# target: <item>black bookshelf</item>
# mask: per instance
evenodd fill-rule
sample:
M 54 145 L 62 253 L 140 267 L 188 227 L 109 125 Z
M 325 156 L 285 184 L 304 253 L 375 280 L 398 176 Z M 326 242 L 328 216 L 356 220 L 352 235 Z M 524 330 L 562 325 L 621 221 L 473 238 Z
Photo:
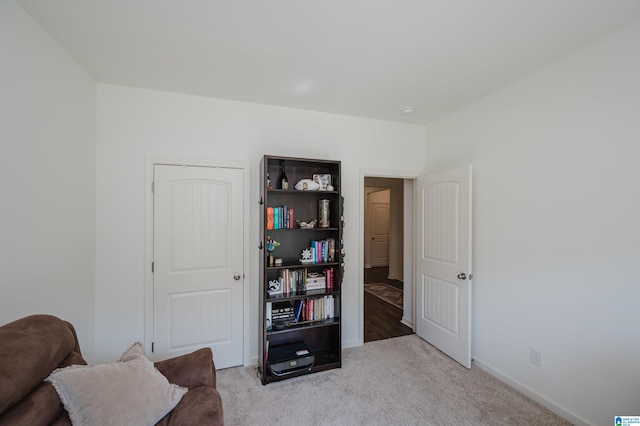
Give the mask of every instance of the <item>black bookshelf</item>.
M 341 194 L 341 163 L 336 161 L 274 156 L 264 156 L 260 163 L 261 189 L 261 204 L 260 227 L 261 233 L 259 325 L 260 329 L 259 360 L 259 375 L 263 384 L 330 369 L 341 367 L 341 290 L 343 278 L 343 202 Z M 311 368 L 280 375 L 273 374 L 270 368 L 269 349 L 303 342 L 315 360 Z M 291 315 L 291 317 L 272 319 L 273 307 L 277 302 L 279 316 Z M 305 284 L 317 286 L 324 276 L 324 288 L 306 289 Z M 288 187 L 283 189 L 281 182 L 283 167 L 288 181 Z M 269 252 L 268 241 L 278 241 L 279 246 Z M 298 221 L 308 224 L 315 220 L 313 228 L 300 228 Z M 297 190 L 295 185 L 304 179 L 309 185 Z M 276 282 L 280 283 L 280 289 L 270 289 Z

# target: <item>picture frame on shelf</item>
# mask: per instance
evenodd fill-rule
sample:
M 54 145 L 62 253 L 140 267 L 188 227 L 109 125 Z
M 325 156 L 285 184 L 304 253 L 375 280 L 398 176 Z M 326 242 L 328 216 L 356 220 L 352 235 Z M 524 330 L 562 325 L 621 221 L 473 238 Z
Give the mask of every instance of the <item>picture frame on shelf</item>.
M 332 183 L 332 178 L 331 174 L 313 174 L 313 181 L 320 185 L 319 191 L 325 191 L 330 190 L 327 188 L 331 187 Z

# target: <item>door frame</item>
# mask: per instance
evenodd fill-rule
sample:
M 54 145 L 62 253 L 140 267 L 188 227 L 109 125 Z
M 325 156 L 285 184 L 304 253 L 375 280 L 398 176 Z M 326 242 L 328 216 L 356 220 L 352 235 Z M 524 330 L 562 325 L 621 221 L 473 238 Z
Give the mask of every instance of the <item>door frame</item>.
M 144 343 L 145 353 L 152 354 L 151 347 L 153 339 L 154 306 L 153 293 L 153 274 L 151 270 L 151 265 L 153 261 L 153 202 L 152 185 L 155 165 L 185 166 L 241 169 L 243 173 L 243 270 L 244 275 L 243 284 L 243 365 L 250 365 L 251 331 L 252 318 L 250 306 L 251 295 L 250 290 L 251 277 L 250 246 L 250 166 L 246 163 L 235 162 L 215 159 L 200 159 L 176 157 L 166 157 L 146 156 L 145 161 L 144 198 L 145 203 L 144 253 Z
M 364 238 L 365 190 L 365 177 L 391 178 L 404 180 L 404 189 L 405 193 L 404 200 L 405 205 L 404 214 L 404 240 L 403 245 L 405 254 L 403 267 L 404 289 L 410 289 L 411 293 L 404 291 L 404 302 L 406 307 L 410 308 L 409 316 L 405 316 L 406 308 L 403 313 L 403 323 L 413 329 L 415 322 L 414 296 L 415 292 L 415 248 L 414 239 L 415 219 L 413 210 L 415 183 L 418 177 L 425 172 L 398 170 L 360 169 L 359 174 L 359 210 L 358 217 L 360 222 L 358 228 L 359 235 L 358 260 L 358 269 L 359 273 L 357 285 L 358 303 L 358 342 L 352 345 L 347 342 L 344 346 L 362 346 L 364 342 Z M 411 195 L 407 197 L 408 186 L 410 186 Z M 406 207 L 409 202 L 411 208 Z M 407 256 L 408 252 L 412 255 Z

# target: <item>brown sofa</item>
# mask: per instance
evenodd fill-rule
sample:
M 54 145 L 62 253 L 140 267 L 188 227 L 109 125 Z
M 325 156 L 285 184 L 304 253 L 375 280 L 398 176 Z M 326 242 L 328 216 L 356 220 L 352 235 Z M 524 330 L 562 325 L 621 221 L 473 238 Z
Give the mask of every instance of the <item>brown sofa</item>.
M 52 384 L 44 381 L 54 369 L 74 364 L 85 365 L 74 328 L 70 323 L 49 315 L 35 315 L 20 319 L 0 327 L 0 425 L 70 425 L 70 420 Z M 207 348 L 186 355 L 155 363 L 155 367 L 171 382 L 189 389 L 175 408 L 157 424 L 163 425 L 224 425 L 221 396 L 216 389 L 216 372 L 211 350 Z

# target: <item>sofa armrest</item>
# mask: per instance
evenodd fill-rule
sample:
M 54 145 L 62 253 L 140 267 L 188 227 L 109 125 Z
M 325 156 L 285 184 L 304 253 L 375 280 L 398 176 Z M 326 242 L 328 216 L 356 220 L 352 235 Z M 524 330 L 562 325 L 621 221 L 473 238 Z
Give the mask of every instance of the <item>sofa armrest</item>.
M 183 397 L 173 411 L 167 414 L 156 426 L 181 426 L 204 425 L 212 425 L 210 426 L 224 425 L 224 417 L 221 397 L 218 391 L 211 387 L 205 386 L 201 386 L 190 390 Z
M 154 363 L 155 367 L 172 383 L 191 389 L 200 386 L 205 386 L 216 387 L 216 372 L 212 352 L 210 348 L 203 348 L 188 354 Z

